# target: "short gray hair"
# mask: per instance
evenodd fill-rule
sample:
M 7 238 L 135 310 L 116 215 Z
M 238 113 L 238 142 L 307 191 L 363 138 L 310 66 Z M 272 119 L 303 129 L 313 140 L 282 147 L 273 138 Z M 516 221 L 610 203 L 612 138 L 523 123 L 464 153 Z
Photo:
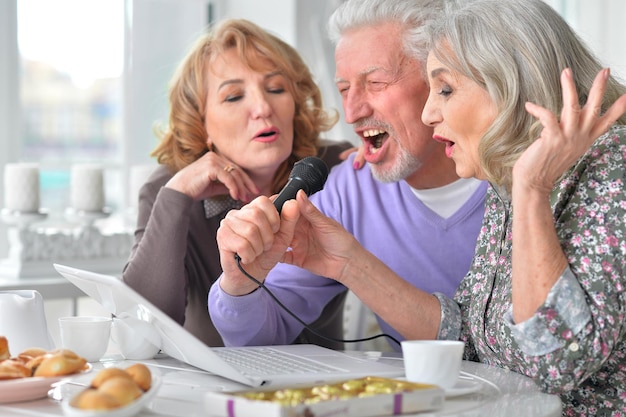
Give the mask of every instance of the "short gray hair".
M 332 42 L 337 43 L 343 33 L 349 30 L 369 27 L 391 22 L 396 22 L 402 26 L 404 52 L 407 56 L 412 57 L 421 63 L 424 69 L 428 53 L 428 47 L 427 36 L 425 28 L 443 8 L 444 0 L 346 0 L 337 8 L 331 16 L 328 25 L 328 35 Z

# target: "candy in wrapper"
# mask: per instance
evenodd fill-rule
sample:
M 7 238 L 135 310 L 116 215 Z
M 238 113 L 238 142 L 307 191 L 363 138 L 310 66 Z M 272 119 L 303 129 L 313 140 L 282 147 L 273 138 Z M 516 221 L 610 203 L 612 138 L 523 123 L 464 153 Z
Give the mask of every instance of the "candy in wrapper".
M 378 377 L 367 377 L 358 379 L 353 379 L 330 384 L 269 390 L 257 390 L 226 393 L 206 393 L 204 401 L 205 406 L 213 416 L 234 417 L 249 417 L 261 415 L 271 417 L 284 417 L 336 415 L 362 417 L 392 415 L 438 409 L 442 407 L 445 398 L 444 391 L 436 386 Z

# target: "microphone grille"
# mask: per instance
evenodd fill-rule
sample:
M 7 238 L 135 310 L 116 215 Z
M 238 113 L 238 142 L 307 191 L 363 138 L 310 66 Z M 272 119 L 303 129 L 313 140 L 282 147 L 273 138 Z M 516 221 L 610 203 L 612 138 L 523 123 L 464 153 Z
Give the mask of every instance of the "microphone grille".
M 329 170 L 325 162 L 318 157 L 310 156 L 302 159 L 295 163 L 290 175 L 290 178 L 300 178 L 309 188 L 304 190 L 308 196 L 319 191 L 323 188 L 328 176 Z

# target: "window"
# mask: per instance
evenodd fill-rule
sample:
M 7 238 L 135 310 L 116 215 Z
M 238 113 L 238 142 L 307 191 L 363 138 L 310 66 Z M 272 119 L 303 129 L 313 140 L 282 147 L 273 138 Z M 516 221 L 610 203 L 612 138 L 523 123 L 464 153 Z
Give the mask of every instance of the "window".
M 57 211 L 67 206 L 67 190 L 69 186 L 68 163 L 96 161 L 105 165 L 120 161 L 122 130 L 122 81 L 124 54 L 124 0 L 17 0 L 17 34 L 19 57 L 19 91 L 20 113 L 18 134 L 21 139 L 17 154 L 18 160 L 39 162 L 41 173 L 42 206 Z
M 206 26 L 210 17 L 209 0 L 2 0 L 0 4 L 0 91 L 0 136 L 12 139 L 0 144 L 0 165 L 17 161 L 39 162 L 42 176 L 41 205 L 52 213 L 62 213 L 69 201 L 69 168 L 72 163 L 97 162 L 105 167 L 106 205 L 114 211 L 128 206 L 127 182 L 131 166 L 155 163 L 149 155 L 157 143 L 152 130 L 155 122 L 166 122 L 168 114 L 167 85 L 176 67 L 193 41 Z
M 595 53 L 604 65 L 610 67 L 613 75 L 620 77 L 622 81 L 626 81 L 626 53 L 624 47 L 626 40 L 626 32 L 622 28 L 622 19 L 626 14 L 626 3 L 621 0 L 601 0 L 594 2 L 582 0 L 543 0 L 561 14 L 582 39 Z

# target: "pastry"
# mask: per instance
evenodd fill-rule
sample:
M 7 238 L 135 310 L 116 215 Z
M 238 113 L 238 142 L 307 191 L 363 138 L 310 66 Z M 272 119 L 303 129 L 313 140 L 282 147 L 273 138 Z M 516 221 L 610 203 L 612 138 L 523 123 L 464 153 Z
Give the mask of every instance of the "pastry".
M 70 350 L 64 349 L 60 349 L 50 352 L 42 348 L 34 347 L 26 349 L 15 357 L 10 357 L 7 338 L 0 335 L 0 379 L 9 379 L 39 376 L 48 377 L 69 375 L 85 369 L 86 364 L 86 360 Z
M 149 389 L 152 383 L 152 379 L 150 371 L 148 367 L 142 364 L 136 363 L 125 369 L 112 367 L 101 370 L 92 380 L 90 387 L 75 396 L 70 402 L 71 406 L 85 410 L 105 410 L 124 406 L 129 404 L 138 399 L 143 393 Z
M 79 393 L 71 400 L 70 405 L 77 408 L 92 410 L 109 410 L 120 407 L 122 405 L 112 396 L 94 389 L 86 389 Z
M 30 369 L 25 366 L 21 361 L 13 359 L 4 359 L 0 364 L 0 380 L 13 379 L 19 378 L 30 377 L 31 373 Z
M 145 392 L 149 390 L 151 385 L 151 373 L 149 369 L 146 365 L 140 363 L 136 363 L 124 369 L 132 378 L 139 387 Z
M 132 379 L 131 375 L 124 370 L 119 368 L 112 367 L 110 368 L 106 368 L 98 372 L 94 378 L 93 378 L 91 383 L 91 387 L 95 388 L 99 388 L 105 381 L 111 378 L 118 377 L 124 377 Z
M 38 357 L 42 355 L 44 355 L 48 353 L 45 349 L 37 347 L 32 347 L 23 351 L 18 354 L 18 357 L 28 357 L 33 358 Z
M 0 336 L 0 360 L 2 360 L 9 359 L 11 355 L 10 354 L 7 337 L 3 336 Z
M 130 378 L 117 376 L 107 379 L 98 389 L 99 392 L 108 394 L 117 400 L 121 404 L 125 406 L 141 396 L 143 392 L 135 382 Z
M 80 357 L 71 351 L 63 349 L 55 351 L 52 353 L 41 356 L 41 361 L 35 369 L 33 375 L 36 376 L 43 376 L 47 377 L 54 376 L 59 376 L 72 374 L 83 370 L 87 362 L 84 358 Z

